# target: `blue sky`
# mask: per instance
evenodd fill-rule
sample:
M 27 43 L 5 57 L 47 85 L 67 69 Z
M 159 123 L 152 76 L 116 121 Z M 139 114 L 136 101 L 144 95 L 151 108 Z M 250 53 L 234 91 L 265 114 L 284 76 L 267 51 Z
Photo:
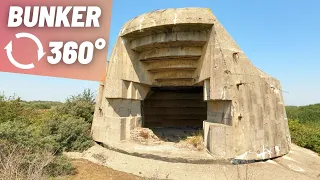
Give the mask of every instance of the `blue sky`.
M 211 0 L 137 0 L 133 1 L 125 0 L 114 0 L 113 7 L 109 48 L 110 53 L 116 40 L 118 34 L 123 24 L 127 21 L 141 14 L 159 9 L 185 7 L 205 7 L 210 8 L 215 15 L 253 63 L 257 67 L 280 80 L 284 91 L 285 104 L 290 105 L 303 105 L 315 103 L 320 103 L 320 13 L 319 9 L 320 5 L 320 1 L 314 0 L 295 1 L 293 0 L 269 0 L 264 2 L 255 0 L 221 0 L 219 1 Z M 47 100 L 62 101 L 70 95 L 81 92 L 84 88 L 89 88 L 95 91 L 99 87 L 97 82 L 75 80 L 6 73 L 0 73 L 0 92 L 4 92 L 8 95 L 16 94 L 26 100 Z

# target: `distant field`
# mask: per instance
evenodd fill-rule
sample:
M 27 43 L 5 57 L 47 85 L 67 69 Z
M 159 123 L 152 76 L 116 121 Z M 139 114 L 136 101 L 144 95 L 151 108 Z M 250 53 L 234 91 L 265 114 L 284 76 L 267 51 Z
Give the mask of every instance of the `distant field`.
M 62 102 L 50 101 L 22 101 L 21 104 L 27 106 L 27 107 L 31 107 L 37 109 L 51 109 L 52 107 L 56 107 L 63 104 Z

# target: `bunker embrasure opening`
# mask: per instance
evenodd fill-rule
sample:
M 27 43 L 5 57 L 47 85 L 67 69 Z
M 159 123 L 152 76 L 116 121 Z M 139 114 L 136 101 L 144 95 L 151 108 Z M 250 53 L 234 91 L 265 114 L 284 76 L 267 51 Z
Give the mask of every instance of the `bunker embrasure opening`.
M 143 102 L 142 100 L 142 119 L 143 127 L 152 129 L 155 134 L 163 139 L 167 141 L 176 142 L 189 136 L 195 134 L 200 131 L 202 131 L 203 122 L 207 117 L 207 105 L 203 98 L 203 87 L 199 86 L 195 87 L 180 86 L 182 87 L 155 87 L 151 88 L 147 96 Z

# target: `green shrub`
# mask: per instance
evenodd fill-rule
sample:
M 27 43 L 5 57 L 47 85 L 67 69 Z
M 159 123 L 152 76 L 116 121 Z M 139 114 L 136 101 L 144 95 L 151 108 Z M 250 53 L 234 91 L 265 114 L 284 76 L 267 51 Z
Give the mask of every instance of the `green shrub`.
M 87 122 L 82 118 L 75 117 L 70 115 L 60 115 L 56 114 L 56 115 L 48 120 L 43 124 L 41 136 L 54 141 L 60 146 L 56 150 L 57 152 L 68 151 L 82 151 L 88 148 L 94 144 L 90 136 L 90 132 L 91 124 Z
M 36 143 L 37 145 L 38 140 L 34 134 L 34 127 L 25 122 L 21 121 L 8 121 L 0 124 L 0 136 L 2 140 L 5 140 L 10 142 L 14 144 L 25 146 L 35 147 Z
M 299 120 L 289 120 L 289 125 L 292 141 L 293 142 L 298 145 L 302 147 L 307 148 L 314 151 L 318 153 L 320 153 L 320 126 L 315 126 L 313 125 L 300 123 Z
M 94 108 L 94 99 L 93 93 L 89 90 L 85 90 L 83 93 L 69 98 L 63 103 L 40 101 L 27 102 L 15 97 L 6 97 L 0 94 L 0 146 L 4 142 L 18 147 L 19 151 L 24 152 L 21 154 L 13 154 L 16 164 L 13 168 L 18 168 L 19 172 L 24 173 L 26 169 L 34 168 L 38 173 L 35 172 L 36 179 L 45 179 L 46 175 L 50 176 L 65 175 L 71 173 L 72 169 L 70 162 L 64 157 L 59 155 L 64 151 L 82 151 L 92 146 L 93 142 L 90 136 L 90 131 Z M 41 157 L 46 158 L 44 152 L 50 152 L 56 156 L 50 163 L 44 164 L 38 159 Z M 15 176 L 7 172 L 5 180 Z M 30 162 L 39 162 L 40 166 L 36 166 Z M 31 178 L 21 175 L 21 179 L 26 179 Z M 6 154 L 6 152 L 1 152 L 0 148 L 1 154 Z M 22 161 L 19 161 L 23 155 Z
M 21 118 L 22 114 L 23 114 L 23 110 L 24 110 L 19 101 L 19 99 L 12 99 L 10 98 L 8 99 L 4 97 L 1 97 L 0 104 L 0 123 L 5 122 L 11 120 L 17 120 L 17 119 Z
M 76 117 L 83 118 L 84 118 L 85 121 L 89 123 L 92 123 L 94 111 L 94 95 L 90 89 L 86 89 L 83 93 L 73 96 L 72 96 L 66 100 L 66 102 L 57 108 L 58 112 L 61 114 L 68 114 Z
M 313 104 L 315 105 L 301 106 L 300 107 L 294 106 L 287 106 L 286 108 L 287 116 L 289 120 L 289 126 L 291 134 L 292 140 L 292 142 L 296 143 L 298 145 L 312 150 L 316 152 L 320 153 L 320 104 Z
M 45 173 L 52 177 L 61 176 L 70 175 L 75 173 L 75 170 L 68 158 L 64 156 L 56 156 L 51 163 L 46 166 L 45 171 Z
M 21 100 L 19 99 L 1 97 L 0 106 L 0 135 L 1 139 L 6 140 L 15 144 L 22 145 L 34 149 L 44 149 L 59 153 L 63 151 L 82 151 L 91 146 L 92 142 L 90 135 L 90 131 L 94 107 L 94 101 L 92 92 L 90 90 L 86 90 L 81 94 L 71 97 L 64 103 L 59 105 L 55 108 L 43 111 L 42 109 L 35 109 L 33 105 L 29 106 L 25 101 L 21 106 Z

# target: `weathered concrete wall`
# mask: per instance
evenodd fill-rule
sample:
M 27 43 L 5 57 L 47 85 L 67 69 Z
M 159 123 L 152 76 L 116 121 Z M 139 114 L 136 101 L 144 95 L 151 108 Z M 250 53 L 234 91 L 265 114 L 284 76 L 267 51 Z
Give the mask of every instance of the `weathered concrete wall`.
M 291 142 L 281 88 L 279 81 L 269 76 L 254 66 L 229 35 L 209 9 L 203 8 L 183 8 L 181 9 L 172 9 L 160 10 L 145 14 L 135 18 L 125 24 L 122 29 L 112 53 L 108 67 L 105 81 L 101 86 L 92 129 L 93 138 L 97 141 L 104 142 L 126 140 L 132 128 L 141 125 L 141 101 L 145 99 L 150 87 L 169 86 L 203 86 L 204 94 L 203 98 L 208 104 L 207 119 L 204 119 L 205 143 L 212 154 L 223 158 L 258 159 L 266 159 L 289 153 Z

